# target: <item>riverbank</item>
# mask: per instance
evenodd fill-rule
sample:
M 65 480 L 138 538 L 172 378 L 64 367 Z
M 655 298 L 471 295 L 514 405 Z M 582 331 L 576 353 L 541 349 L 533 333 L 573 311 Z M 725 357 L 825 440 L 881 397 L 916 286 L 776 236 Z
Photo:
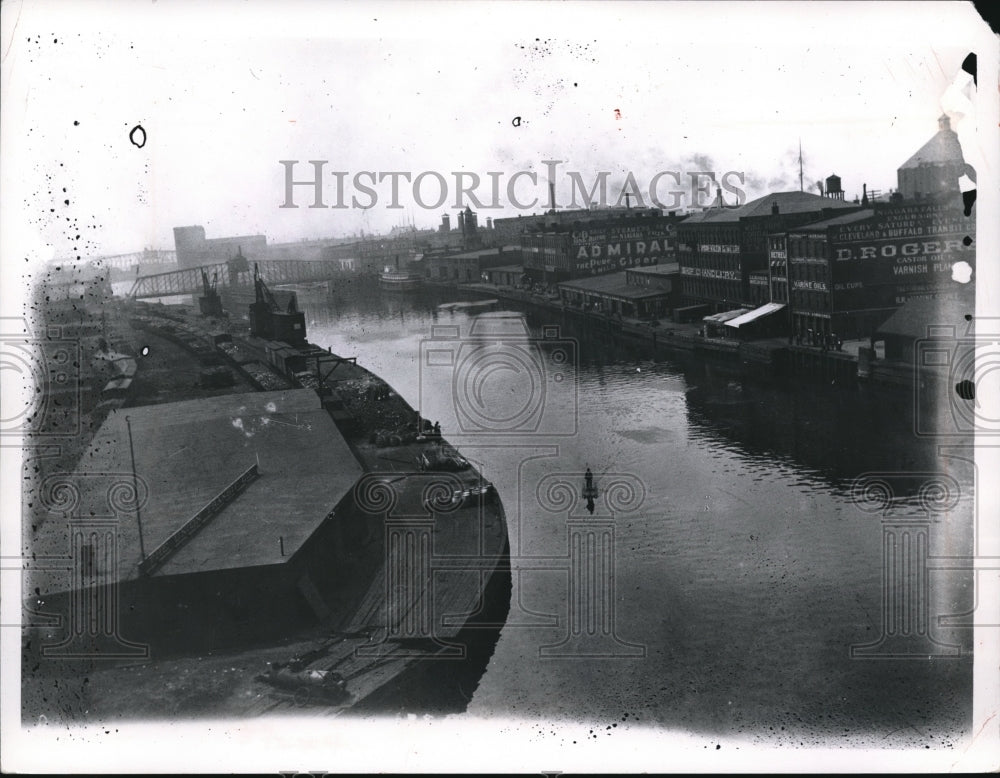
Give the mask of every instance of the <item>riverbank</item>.
M 205 319 L 186 307 L 138 304 L 115 314 L 114 348 L 134 352 L 140 365 L 133 385 L 103 410 L 104 414 L 172 401 L 281 390 L 313 389 L 364 472 L 346 503 L 337 504 L 338 523 L 366 525 L 363 539 L 343 529 L 334 529 L 340 581 L 347 570 L 350 580 L 344 591 L 302 592 L 316 619 L 293 632 L 245 645 L 223 644 L 210 650 L 185 650 L 172 643 L 164 652 L 153 640 L 146 660 L 46 660 L 39 650 L 59 629 L 26 634 L 23 667 L 23 720 L 117 720 L 169 716 L 252 715 L 307 707 L 316 714 L 337 714 L 359 705 L 358 714 L 388 710 L 461 712 L 486 667 L 509 606 L 510 579 L 506 522 L 502 503 L 472 465 L 457 474 L 421 471 L 416 463 L 426 446 L 447 447 L 447 440 L 372 441 L 374 426 L 415 424 L 417 413 L 383 379 L 351 360 L 307 344 L 309 352 L 330 357 L 320 386 L 311 373 L 281 369 L 261 358 L 260 345 L 244 335 L 241 322 Z M 338 673 L 344 680 L 348 697 L 334 702 L 316 693 L 308 678 L 315 673 Z M 265 682 L 270 668 L 291 664 L 303 672 L 299 688 L 281 689 Z M 453 486 L 478 486 L 486 492 L 481 498 L 452 500 Z M 402 542 L 431 550 L 428 555 L 400 558 L 395 544 Z M 354 554 L 351 543 L 363 541 L 365 548 Z M 89 446 L 92 434 L 79 443 Z M 401 573 L 407 585 L 398 587 Z
M 843 341 L 840 350 L 792 343 L 788 338 L 769 338 L 746 341 L 713 336 L 705 332 L 702 322 L 674 322 L 662 319 L 655 326 L 648 321 L 569 306 L 555 298 L 513 288 L 483 283 L 434 283 L 436 287 L 498 300 L 537 312 L 557 315 L 560 320 L 584 327 L 595 334 L 619 338 L 648 348 L 658 355 L 681 355 L 710 360 L 722 360 L 740 365 L 747 373 L 781 379 L 791 377 L 848 387 L 864 384 L 885 387 L 892 391 L 912 391 L 915 378 L 915 365 L 885 359 L 884 348 L 878 343 L 874 360 L 862 360 L 860 352 L 871 345 L 868 340 Z M 922 368 L 920 380 L 942 381 L 947 378 L 944 371 Z

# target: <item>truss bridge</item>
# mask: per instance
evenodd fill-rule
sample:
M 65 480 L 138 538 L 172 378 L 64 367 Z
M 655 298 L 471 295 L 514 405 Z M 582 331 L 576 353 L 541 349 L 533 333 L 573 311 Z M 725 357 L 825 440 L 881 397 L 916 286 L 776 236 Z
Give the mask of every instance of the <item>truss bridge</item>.
M 139 299 L 191 294 L 200 294 L 203 290 L 203 272 L 220 288 L 253 287 L 253 274 L 251 268 L 243 269 L 234 267 L 232 263 L 223 262 L 216 264 L 189 268 L 137 278 L 127 296 L 131 298 Z M 309 282 L 329 280 L 342 272 L 339 260 L 270 260 L 255 263 L 271 285 L 300 282 Z

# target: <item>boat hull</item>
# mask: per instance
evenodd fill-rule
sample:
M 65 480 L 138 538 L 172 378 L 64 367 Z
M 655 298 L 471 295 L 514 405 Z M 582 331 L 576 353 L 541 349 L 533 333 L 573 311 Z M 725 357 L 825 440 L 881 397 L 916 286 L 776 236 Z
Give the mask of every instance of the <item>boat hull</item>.
M 380 275 L 379 282 L 380 288 L 389 291 L 406 291 L 419 288 L 422 284 L 422 279 L 418 276 L 393 275 Z

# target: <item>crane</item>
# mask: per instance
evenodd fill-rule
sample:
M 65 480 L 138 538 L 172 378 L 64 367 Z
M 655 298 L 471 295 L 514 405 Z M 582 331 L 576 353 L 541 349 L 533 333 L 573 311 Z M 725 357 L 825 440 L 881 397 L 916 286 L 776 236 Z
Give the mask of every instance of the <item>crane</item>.
M 254 274 L 255 301 L 250 307 L 251 334 L 265 339 L 282 341 L 293 344 L 299 344 L 305 341 L 305 326 L 304 313 L 298 311 L 296 294 L 289 292 L 287 304 L 283 308 L 264 281 L 257 264 L 254 263 Z
M 202 268 L 201 272 L 203 287 L 203 294 L 199 299 L 199 307 L 203 316 L 220 317 L 224 315 L 223 312 L 222 300 L 217 290 L 218 272 L 214 273 L 210 284 L 206 271 Z

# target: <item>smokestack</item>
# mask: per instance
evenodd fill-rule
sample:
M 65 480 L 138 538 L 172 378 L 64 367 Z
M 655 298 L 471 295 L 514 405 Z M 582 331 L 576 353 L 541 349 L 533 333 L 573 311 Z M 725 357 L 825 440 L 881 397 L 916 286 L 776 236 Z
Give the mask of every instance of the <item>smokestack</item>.
M 716 201 L 719 208 L 724 207 L 723 197 L 722 196 L 721 187 L 717 187 L 717 196 Z
M 861 202 L 861 205 L 867 206 L 869 202 L 867 193 L 867 189 L 866 184 L 863 184 L 863 194 Z
M 550 206 L 551 210 L 555 211 L 556 207 L 555 188 L 554 182 L 549 181 L 549 185 L 550 201 Z

